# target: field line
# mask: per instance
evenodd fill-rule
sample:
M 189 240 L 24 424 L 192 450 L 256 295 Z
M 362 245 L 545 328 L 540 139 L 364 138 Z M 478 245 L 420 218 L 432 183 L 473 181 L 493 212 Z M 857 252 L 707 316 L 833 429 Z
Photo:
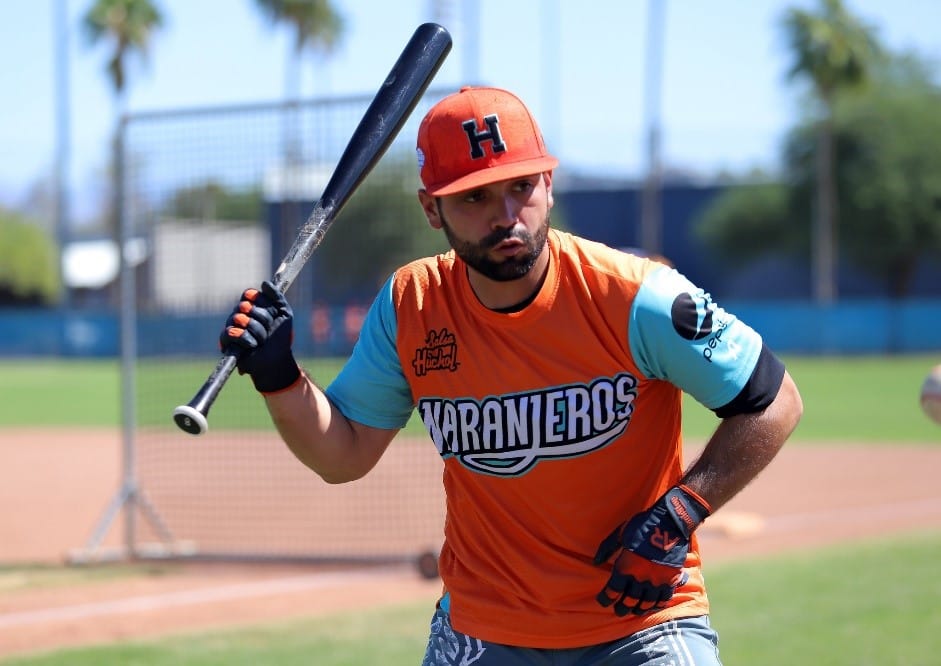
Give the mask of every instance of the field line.
M 162 593 L 109 601 L 85 603 L 60 607 L 0 614 L 0 630 L 39 623 L 76 620 L 109 615 L 151 611 L 183 606 L 339 587 L 344 585 L 374 580 L 402 574 L 403 568 L 390 566 L 363 572 L 343 572 L 321 573 L 244 583 L 229 584 L 210 588 Z

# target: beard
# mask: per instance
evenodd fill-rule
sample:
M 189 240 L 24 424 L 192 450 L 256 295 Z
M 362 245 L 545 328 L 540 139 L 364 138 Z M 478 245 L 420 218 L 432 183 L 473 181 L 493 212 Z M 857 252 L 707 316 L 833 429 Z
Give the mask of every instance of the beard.
M 476 243 L 462 240 L 456 236 L 442 213 L 439 202 L 438 210 L 444 232 L 453 250 L 467 265 L 490 280 L 504 282 L 519 279 L 528 274 L 545 248 L 550 224 L 550 215 L 548 211 L 544 222 L 532 233 L 521 225 L 496 230 Z M 502 242 L 509 239 L 523 241 L 524 249 L 513 256 L 499 261 L 494 261 L 488 257 L 488 252 Z

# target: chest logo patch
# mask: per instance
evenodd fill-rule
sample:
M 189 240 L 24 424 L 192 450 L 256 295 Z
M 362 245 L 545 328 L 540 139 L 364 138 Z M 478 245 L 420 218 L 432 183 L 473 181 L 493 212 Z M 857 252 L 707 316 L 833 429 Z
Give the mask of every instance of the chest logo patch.
M 417 349 L 412 363 L 416 376 L 424 376 L 432 371 L 439 370 L 456 371 L 459 366 L 457 358 L 457 346 L 455 336 L 447 328 L 443 328 L 439 331 L 432 330 L 428 332 L 425 342 L 425 346 Z

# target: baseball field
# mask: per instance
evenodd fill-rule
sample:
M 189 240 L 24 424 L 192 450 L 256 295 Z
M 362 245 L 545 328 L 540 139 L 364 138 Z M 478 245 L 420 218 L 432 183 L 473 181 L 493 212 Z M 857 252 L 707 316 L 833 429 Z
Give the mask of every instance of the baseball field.
M 76 567 L 63 565 L 64 552 L 83 544 L 118 487 L 120 472 L 120 374 L 114 361 L 0 361 L 0 550 L 0 664 L 391 664 L 419 664 L 438 583 L 421 579 L 410 565 L 266 564 L 151 561 Z M 941 429 L 918 410 L 918 387 L 940 355 L 785 359 L 804 397 L 805 416 L 795 435 L 769 469 L 701 528 L 701 545 L 722 655 L 725 664 L 938 664 L 941 618 L 936 609 L 941 589 L 933 564 L 941 544 L 941 487 L 934 471 L 941 467 Z M 710 413 L 689 402 L 684 427 L 691 457 L 716 421 Z M 189 371 L 157 365 L 152 370 L 179 376 L 181 401 L 204 379 L 206 367 L 199 364 Z M 139 419 L 169 419 L 166 405 L 148 405 L 139 410 Z M 314 362 L 314 374 L 326 381 L 339 364 Z M 400 437 L 418 442 L 421 435 L 414 422 Z M 225 390 L 245 391 L 247 382 L 235 380 Z M 260 409 L 259 437 L 270 436 Z

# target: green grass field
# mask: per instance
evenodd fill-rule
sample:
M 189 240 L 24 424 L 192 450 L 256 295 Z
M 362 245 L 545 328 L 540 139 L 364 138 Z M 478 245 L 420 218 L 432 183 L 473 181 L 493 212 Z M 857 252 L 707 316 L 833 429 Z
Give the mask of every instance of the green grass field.
M 904 666 L 936 664 L 941 615 L 935 610 L 941 595 L 941 579 L 935 575 L 935 554 L 941 547 L 941 533 L 907 535 L 904 539 L 840 546 L 795 555 L 724 563 L 707 570 L 714 627 L 720 632 L 720 652 L 725 666 Z M 59 651 L 0 662 L 9 666 L 254 666 L 258 664 L 340 666 L 379 664 L 386 666 L 418 666 L 423 653 L 432 609 L 428 602 L 311 619 L 276 623 L 148 641 L 138 641 Z
M 932 442 L 941 440 L 941 429 L 922 414 L 918 404 L 919 388 L 930 368 L 941 361 L 941 355 L 916 355 L 881 357 L 784 357 L 803 395 L 805 415 L 794 437 L 795 441 L 893 442 Z M 0 424 L 11 426 L 116 426 L 121 422 L 120 367 L 116 361 L 40 360 L 0 360 Z M 135 371 L 139 394 L 135 407 L 138 424 L 172 426 L 171 415 L 173 408 L 188 401 L 213 369 L 216 360 L 177 362 L 142 362 Z M 267 414 L 247 377 L 232 377 L 209 415 L 211 427 L 271 427 Z M 693 440 L 705 438 L 717 422 L 713 414 L 688 397 L 685 401 L 685 435 Z M 315 359 L 304 363 L 322 385 L 330 381 L 341 367 L 340 359 Z M 417 435 L 424 434 L 420 421 L 414 416 L 406 431 Z
M 935 554 L 941 547 L 941 534 L 937 530 L 890 541 L 845 545 L 783 557 L 724 563 L 707 569 L 714 624 L 720 633 L 723 661 L 728 666 L 812 664 L 817 665 L 877 666 L 937 663 L 937 637 L 941 635 L 941 616 L 936 609 L 941 583 L 935 575 Z M 331 666 L 381 663 L 390 666 L 418 664 L 423 651 L 431 609 L 429 603 L 404 606 L 143 642 L 129 642 L 0 661 L 5 665 L 72 666 L 296 664 Z M 919 411 L 917 393 L 924 377 L 941 355 L 888 357 L 784 358 L 804 397 L 805 415 L 794 440 L 809 442 L 929 443 L 941 441 L 941 430 Z M 120 368 L 116 361 L 0 361 L 0 426 L 60 426 L 116 427 L 121 421 Z M 212 369 L 215 358 L 201 363 L 143 363 L 136 371 L 140 394 L 136 408 L 139 423 L 167 425 L 174 405 L 187 401 Z M 209 418 L 215 427 L 247 422 L 258 428 L 270 427 L 263 405 L 246 378 L 232 377 Z M 688 439 L 705 438 L 717 422 L 712 414 L 689 399 L 684 424 Z M 322 384 L 328 382 L 340 368 L 339 359 L 305 363 Z M 60 584 L 55 572 L 40 572 L 47 585 Z M 413 419 L 408 430 L 420 435 L 422 426 Z

